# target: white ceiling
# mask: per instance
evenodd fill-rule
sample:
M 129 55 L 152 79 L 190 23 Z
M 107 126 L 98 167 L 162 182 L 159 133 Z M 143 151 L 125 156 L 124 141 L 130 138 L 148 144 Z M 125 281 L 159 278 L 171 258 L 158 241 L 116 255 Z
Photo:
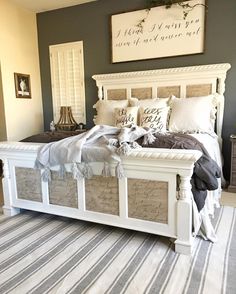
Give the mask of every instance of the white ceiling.
M 24 8 L 37 13 L 40 12 L 57 9 L 60 8 L 72 6 L 85 3 L 88 2 L 97 1 L 95 0 L 11 0 L 11 1 Z

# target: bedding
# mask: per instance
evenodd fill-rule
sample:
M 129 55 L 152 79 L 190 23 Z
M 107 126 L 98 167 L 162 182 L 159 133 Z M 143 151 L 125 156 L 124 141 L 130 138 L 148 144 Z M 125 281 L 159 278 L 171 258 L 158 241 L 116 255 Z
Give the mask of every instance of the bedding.
M 129 105 L 131 106 L 135 106 L 139 107 L 138 116 L 138 125 L 143 126 L 143 113 L 145 110 L 146 109 L 157 109 L 162 108 L 166 110 L 167 110 L 169 100 L 171 99 L 169 98 L 156 98 L 139 100 L 139 99 L 132 97 L 129 100 Z M 168 125 L 167 124 L 167 117 L 165 115 L 165 113 L 163 113 L 164 116 L 161 117 L 161 120 L 164 126 Z M 163 120 L 166 118 L 165 123 L 163 123 Z M 149 125 L 146 126 L 149 127 Z
M 204 145 L 195 138 L 187 134 L 173 133 L 155 133 L 156 140 L 152 143 L 145 146 L 146 147 L 159 148 L 182 149 L 192 149 L 201 151 L 204 154 L 198 160 L 195 165 L 191 182 L 194 199 L 198 209 L 200 211 L 204 206 L 207 195 L 207 190 L 217 190 L 219 183 L 218 178 L 222 177 L 221 176 L 221 168 L 214 159 L 212 159 Z
M 173 96 L 170 101 L 170 105 L 171 109 L 169 123 L 168 127 L 169 131 L 174 132 L 195 133 L 199 133 L 203 132 L 208 133 L 212 133 L 214 132 L 216 108 L 216 99 L 215 95 L 208 95 L 210 96 L 199 97 L 177 98 Z
M 188 134 L 191 136 L 195 138 L 200 142 L 202 143 L 213 160 L 215 160 L 220 167 L 222 168 L 222 156 L 218 140 L 218 136 L 214 133 L 209 134 L 203 133 L 196 133 L 192 134 Z
M 158 132 L 166 132 L 167 130 L 167 123 L 169 112 L 169 107 L 156 108 L 151 106 L 149 107 L 144 107 L 146 108 L 141 107 L 140 110 L 140 126 L 143 127 L 151 128 L 153 131 Z
M 214 133 L 210 134 L 198 133 L 199 134 L 194 133 L 196 134 L 189 134 L 194 137 L 203 144 L 206 149 L 213 160 L 217 163 L 221 170 L 222 170 L 222 161 L 223 163 L 222 154 L 220 148 L 218 136 Z M 208 195 L 205 206 L 207 210 L 210 215 L 214 216 L 214 208 L 220 206 L 219 200 L 221 196 L 221 187 L 225 187 L 225 180 L 223 176 L 223 173 L 221 171 L 221 178 L 218 178 L 218 183 L 219 189 L 212 191 L 212 193 Z
M 129 128 L 120 128 L 104 125 L 97 125 L 85 133 L 77 136 L 66 138 L 64 140 L 48 144 L 43 146 L 39 149 L 36 161 L 35 166 L 39 168 L 44 168 L 43 177 L 46 182 L 50 177 L 50 169 L 55 166 L 59 165 L 61 170 L 65 170 L 65 164 L 71 164 L 71 170 L 76 180 L 82 177 L 90 177 L 92 170 L 89 174 L 88 171 L 89 167 L 88 162 L 100 162 L 109 163 L 113 161 L 117 162 L 117 174 L 118 178 L 122 172 L 120 164 L 121 160 L 120 155 L 128 154 L 133 149 L 141 147 L 134 142 L 141 137 L 147 136 L 145 142 L 152 142 L 154 138 L 150 131 L 137 126 Z
M 114 126 L 115 122 L 114 118 L 114 114 L 115 108 L 124 108 L 128 107 L 129 102 L 127 99 L 123 99 L 121 100 L 108 100 L 110 101 L 101 100 L 97 101 L 97 103 L 93 105 L 93 108 L 95 108 L 97 112 L 97 114 L 94 120 L 95 125 L 109 125 Z
M 57 141 L 68 137 L 77 135 L 86 131 L 86 129 L 82 129 L 84 130 L 66 131 L 49 131 L 34 135 L 27 137 L 21 140 L 20 142 L 27 142 L 44 143 L 48 143 Z
M 168 102 L 170 99 L 170 97 L 164 98 L 158 98 L 146 99 L 140 100 L 136 98 L 132 97 L 129 100 L 129 104 L 132 106 L 139 106 L 141 108 L 152 107 L 157 108 L 166 107 L 168 106 Z
M 115 108 L 114 113 L 115 118 L 115 122 L 114 126 L 119 127 L 126 127 L 132 125 L 137 125 L 138 107 L 136 106 L 132 106 L 134 107 L 120 108 Z

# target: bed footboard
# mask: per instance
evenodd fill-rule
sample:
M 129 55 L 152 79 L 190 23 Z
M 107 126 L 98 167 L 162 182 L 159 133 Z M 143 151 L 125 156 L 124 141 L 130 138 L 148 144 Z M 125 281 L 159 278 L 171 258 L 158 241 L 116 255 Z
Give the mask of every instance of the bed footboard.
M 42 181 L 41 176 L 43 171 L 34 169 L 34 164 L 38 149 L 43 144 L 24 143 L 14 142 L 16 143 L 2 142 L 0 146 L 0 157 L 3 161 L 4 176 L 3 181 L 4 203 L 3 211 L 7 215 L 13 215 L 19 213 L 21 209 L 27 209 L 110 225 L 152 233 L 171 237 L 176 239 L 175 244 L 175 251 L 190 255 L 193 241 L 192 232 L 192 197 L 190 181 L 195 161 L 201 156 L 201 152 L 193 150 L 176 150 L 144 148 L 133 152 L 128 156 L 123 156 L 122 161 L 125 177 L 121 179 L 115 178 L 115 163 L 111 163 L 111 177 L 101 177 L 103 163 L 96 162 L 89 163 L 93 170 L 94 176 L 90 179 L 74 180 L 68 166 L 63 180 L 58 177 L 57 166 L 52 172 L 52 179 L 49 183 Z M 177 182 L 177 176 L 181 179 L 178 191 L 176 193 Z

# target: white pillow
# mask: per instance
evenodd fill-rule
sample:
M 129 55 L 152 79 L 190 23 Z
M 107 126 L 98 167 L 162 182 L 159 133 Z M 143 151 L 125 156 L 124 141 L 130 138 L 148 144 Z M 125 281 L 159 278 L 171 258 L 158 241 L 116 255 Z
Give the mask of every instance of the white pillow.
M 149 107 L 143 108 L 144 107 L 140 108 L 140 126 L 142 127 L 146 127 L 154 129 L 157 132 L 166 132 L 167 122 L 168 115 L 169 111 L 169 107 L 156 108 L 154 107 Z
M 129 101 L 126 99 L 122 100 L 99 100 L 94 106 L 93 104 L 93 108 L 95 108 L 97 112 L 97 115 L 95 116 L 94 123 L 97 125 L 104 125 L 102 124 L 113 126 L 115 125 L 114 113 L 114 109 L 117 108 L 124 108 L 128 106 Z
M 137 121 L 138 109 L 140 107 L 136 106 L 133 106 L 135 107 L 120 108 L 116 108 L 115 111 L 115 126 L 118 127 L 127 127 L 134 124 L 137 125 Z
M 137 106 L 145 108 L 146 107 L 150 107 L 159 108 L 168 106 L 168 104 L 169 98 L 160 98 L 144 99 L 130 98 L 129 101 L 129 105 L 132 106 Z
M 170 104 L 171 109 L 169 123 L 169 131 L 174 132 L 194 133 L 199 132 L 203 132 L 210 133 L 214 132 L 215 117 L 216 109 L 216 99 L 214 95 L 209 95 L 209 96 L 186 98 L 180 98 L 172 97 Z

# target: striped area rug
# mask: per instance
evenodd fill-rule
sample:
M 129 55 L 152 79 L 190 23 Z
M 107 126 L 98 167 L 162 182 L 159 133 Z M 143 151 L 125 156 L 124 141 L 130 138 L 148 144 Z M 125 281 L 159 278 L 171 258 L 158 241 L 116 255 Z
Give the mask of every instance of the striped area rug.
M 221 293 L 236 293 L 236 226 L 235 221 L 236 209 L 229 207 L 222 207 L 217 212 L 213 221 L 219 238 L 218 242 L 213 244 L 197 237 L 192 256 L 179 255 L 173 251 L 173 245 L 168 238 L 86 222 L 34 212 L 26 212 L 11 218 L 0 218 L 0 293 L 15 293 L 19 294 L 30 293 L 93 293 L 97 294 L 104 293 L 162 293 L 173 294 L 184 293 L 188 294 L 201 293 L 214 294 Z

